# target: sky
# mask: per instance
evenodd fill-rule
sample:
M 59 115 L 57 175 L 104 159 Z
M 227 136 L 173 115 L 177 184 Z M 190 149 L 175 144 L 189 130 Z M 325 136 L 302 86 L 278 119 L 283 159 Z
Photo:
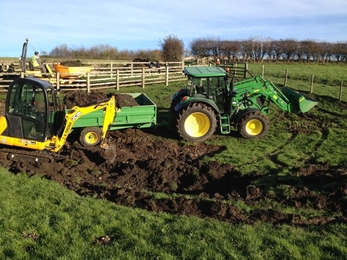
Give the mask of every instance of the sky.
M 268 38 L 276 40 L 284 39 L 307 40 L 334 42 L 347 42 L 347 0 L 341 0 L 199 0 L 176 0 L 172 1 L 158 0 L 95 0 L 87 1 L 83 0 L 57 1 L 37 0 L 33 1 L 21 0 L 15 1 L 2 1 L 0 12 L 0 57 L 20 57 L 22 50 L 22 46 L 26 38 L 29 39 L 27 56 L 32 55 L 36 51 L 49 53 L 55 48 L 65 44 L 71 49 L 88 48 L 103 45 L 107 45 L 115 48 L 119 51 L 126 50 L 150 50 L 161 49 L 160 44 L 168 36 L 176 37 L 184 42 L 185 49 L 189 49 L 193 39 L 210 38 L 222 40 L 243 40 L 253 38 L 264 39 Z

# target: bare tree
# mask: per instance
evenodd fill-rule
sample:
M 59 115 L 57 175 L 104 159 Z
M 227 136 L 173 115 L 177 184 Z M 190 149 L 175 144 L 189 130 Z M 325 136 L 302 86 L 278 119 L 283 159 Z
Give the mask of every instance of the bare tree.
M 331 61 L 332 53 L 332 46 L 334 45 L 328 42 L 320 42 L 318 43 L 319 47 L 319 59 L 323 62 L 329 62 Z
M 296 40 L 292 39 L 284 39 L 279 41 L 280 48 L 279 48 L 281 51 L 281 56 L 283 57 L 285 61 L 294 60 L 297 52 L 298 47 L 298 43 Z
M 253 40 L 252 38 L 253 52 L 252 50 L 254 60 L 257 61 L 263 61 L 264 57 L 266 53 L 266 51 L 264 47 L 264 42 L 263 40 L 254 38 Z
M 281 56 L 282 56 L 283 51 L 282 47 L 281 42 L 280 40 L 274 40 L 276 41 L 272 41 L 271 46 L 272 60 L 277 62 L 278 61 L 279 61 Z
M 306 46 L 305 42 L 301 41 L 299 41 L 297 47 L 296 54 L 298 58 L 298 60 L 299 62 L 305 59 L 306 55 Z
M 238 56 L 241 48 L 241 45 L 239 41 L 221 41 L 219 44 L 219 53 L 222 58 L 233 61 L 238 60 Z
M 121 50 L 123 51 L 119 51 L 118 54 L 117 59 L 124 60 L 132 60 L 137 57 L 136 56 L 135 52 L 132 50 Z
M 71 51 L 70 51 L 68 46 L 66 45 L 68 44 L 63 44 L 53 49 L 50 53 L 51 56 L 62 57 L 67 57 L 71 55 Z
M 206 39 L 200 38 L 197 39 L 192 41 L 191 46 L 190 44 L 192 54 L 198 57 L 207 57 L 212 55 L 210 47 Z
M 241 52 L 242 58 L 244 62 L 247 62 L 253 59 L 253 40 L 252 38 L 250 39 L 241 41 Z
M 271 61 L 271 48 L 273 40 L 269 38 L 263 40 L 263 53 L 264 55 L 261 61 L 265 58 L 265 54 L 266 55 L 268 56 L 268 60 Z
M 311 60 L 316 61 L 320 51 L 319 50 L 319 46 L 315 41 L 311 40 L 305 40 L 301 42 L 301 47 L 303 50 L 304 54 L 306 57 L 306 61 L 308 62 Z
M 205 39 L 207 47 L 212 56 L 216 59 L 220 56 L 219 51 L 220 40 L 217 38 L 210 37 Z
M 164 40 L 160 42 L 160 45 L 162 49 L 162 54 L 165 61 L 182 61 L 183 56 L 184 52 L 184 45 L 183 41 L 172 35 L 168 35 Z
M 338 63 L 339 62 L 345 60 L 347 60 L 347 42 L 341 42 L 334 44 L 333 48 L 333 52 L 335 57 Z

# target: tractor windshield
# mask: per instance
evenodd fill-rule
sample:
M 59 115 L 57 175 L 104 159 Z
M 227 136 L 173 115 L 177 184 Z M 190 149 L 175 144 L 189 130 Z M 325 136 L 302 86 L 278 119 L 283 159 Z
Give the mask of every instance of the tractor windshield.
M 228 86 L 225 80 L 225 77 L 209 77 L 205 78 L 191 78 L 188 87 L 190 90 L 190 96 L 198 98 L 204 98 L 212 100 L 218 107 L 220 112 L 223 113 L 226 108 L 226 104 L 228 89 L 227 91 Z
M 192 78 L 190 84 L 189 83 L 190 91 L 191 95 L 198 94 L 206 95 L 206 97 L 211 98 L 211 95 L 212 96 L 216 95 L 217 91 L 222 89 L 226 86 L 225 82 L 224 77 L 210 77 L 206 78 Z

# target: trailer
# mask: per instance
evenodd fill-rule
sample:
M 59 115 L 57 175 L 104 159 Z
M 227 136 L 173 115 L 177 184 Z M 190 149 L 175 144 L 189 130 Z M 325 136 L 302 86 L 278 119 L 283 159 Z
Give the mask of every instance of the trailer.
M 124 95 L 130 95 L 135 100 L 138 105 L 136 106 L 125 106 L 120 108 L 116 108 L 116 115 L 113 121 L 109 126 L 109 130 L 116 130 L 132 128 L 139 128 L 137 129 L 157 127 L 157 105 L 144 93 L 128 93 Z M 72 132 L 78 132 L 80 136 L 80 142 L 86 146 L 95 146 L 100 140 L 101 133 L 100 128 L 104 123 L 104 111 L 100 110 L 97 110 L 93 112 L 82 116 L 77 120 L 72 129 Z

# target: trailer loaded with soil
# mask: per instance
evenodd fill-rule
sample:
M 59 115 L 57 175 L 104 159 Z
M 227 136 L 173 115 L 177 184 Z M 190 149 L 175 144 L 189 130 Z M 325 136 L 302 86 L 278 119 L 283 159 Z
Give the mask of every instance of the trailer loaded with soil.
M 109 126 L 109 131 L 132 128 L 140 129 L 145 128 L 149 128 L 157 126 L 157 106 L 145 93 L 130 93 L 128 94 L 115 94 L 116 104 L 116 115 L 113 121 Z M 100 129 L 104 122 L 104 111 L 100 110 L 96 110 L 88 114 L 82 116 L 73 124 L 72 132 L 78 133 L 80 142 L 85 146 L 96 146 L 101 140 L 101 135 L 102 133 Z M 107 95 L 101 92 L 97 93 L 88 94 L 84 92 L 80 92 L 78 93 L 68 93 L 64 98 L 64 104 L 68 104 L 68 107 L 79 106 L 82 104 L 87 104 L 95 102 L 99 100 L 108 99 Z

